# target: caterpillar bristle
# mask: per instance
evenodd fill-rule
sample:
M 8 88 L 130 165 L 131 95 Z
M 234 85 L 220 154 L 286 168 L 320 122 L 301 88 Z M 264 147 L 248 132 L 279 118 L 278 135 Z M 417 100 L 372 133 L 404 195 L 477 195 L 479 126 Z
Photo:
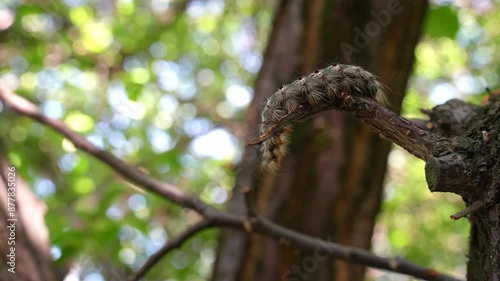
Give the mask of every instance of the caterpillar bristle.
M 274 101 L 279 104 L 282 104 L 288 100 L 288 96 L 287 98 L 285 91 L 284 93 L 283 87 L 281 87 L 276 94 L 276 95 L 271 96 L 275 99 Z
M 285 102 L 285 107 L 287 111 L 287 112 L 291 112 L 296 111 L 299 106 L 298 102 L 296 100 L 290 99 Z
M 261 136 L 247 145 L 261 144 L 262 169 L 275 173 L 280 168 L 282 159 L 286 152 L 292 124 L 318 112 L 327 109 L 355 96 L 361 96 L 372 99 L 382 104 L 386 104 L 385 86 L 378 81 L 376 76 L 358 66 L 338 64 L 333 64 L 323 69 L 320 69 L 289 84 L 283 86 L 270 96 L 261 114 Z

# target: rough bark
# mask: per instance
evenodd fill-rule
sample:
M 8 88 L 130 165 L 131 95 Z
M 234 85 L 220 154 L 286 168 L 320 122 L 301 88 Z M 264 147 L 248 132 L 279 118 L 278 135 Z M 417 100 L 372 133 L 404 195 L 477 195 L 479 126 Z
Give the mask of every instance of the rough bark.
M 273 25 L 273 29 L 269 41 L 269 46 L 264 57 L 264 62 L 256 82 L 254 99 L 249 109 L 247 118 L 250 131 L 256 132 L 259 119 L 259 112 L 266 96 L 275 91 L 279 84 L 287 82 L 296 72 L 300 58 L 297 54 L 301 40 L 301 36 L 303 27 L 297 19 L 301 18 L 299 7 L 302 5 L 303 0 L 292 0 L 290 1 L 281 1 Z M 215 265 L 212 280 L 223 281 L 236 280 L 247 256 L 248 235 L 235 230 L 227 229 L 222 231 Z M 243 156 L 239 174 L 233 192 L 233 196 L 229 203 L 228 209 L 231 213 L 244 214 L 245 206 L 242 193 L 242 188 L 249 187 L 255 189 L 255 179 L 259 169 L 259 160 L 258 149 L 246 149 Z M 281 46 L 278 49 L 272 46 Z M 288 45 L 288 49 L 283 47 Z
M 491 95 L 489 103 L 483 106 L 474 106 L 458 100 L 452 100 L 431 110 L 425 111 L 429 116 L 428 126 L 430 130 L 448 137 L 437 144 L 433 150 L 432 155 L 426 163 L 426 177 L 430 191 L 449 192 L 461 195 L 468 208 L 451 217 L 455 219 L 468 215 L 471 223 L 471 228 L 467 272 L 467 280 L 500 280 L 500 171 L 498 164 L 500 142 L 497 135 L 500 130 L 500 97 Z
M 285 158 L 279 175 L 260 174 L 258 167 L 258 154 L 256 148 L 249 148 L 245 152 L 230 205 L 230 211 L 238 213 L 244 212 L 240 190 L 246 186 L 257 190 L 256 202 L 259 213 L 292 229 L 324 239 L 365 249 L 369 248 L 376 214 L 380 206 L 382 189 L 390 143 L 380 138 L 368 127 L 344 112 L 328 111 L 296 126 L 289 153 Z M 266 98 L 283 84 L 293 81 L 301 74 L 307 74 L 332 62 L 357 63 L 379 76 L 382 82 L 392 90 L 389 100 L 392 109 L 398 112 L 413 61 L 413 52 L 420 33 L 420 29 L 427 3 L 423 1 L 402 2 L 392 1 L 343 1 L 325 0 L 319 1 L 285 0 L 278 6 L 272 32 L 262 68 L 255 86 L 255 98 L 249 112 L 248 124 L 257 124 L 259 111 Z M 250 236 L 225 230 L 221 234 L 219 250 L 212 280 L 328 280 L 363 280 L 364 267 L 341 262 L 321 262 L 299 252 L 282 249 L 279 243 L 269 238 Z M 378 32 L 373 32 L 365 44 L 360 44 L 359 30 L 363 30 L 371 22 L 377 22 L 377 16 L 390 9 L 394 10 L 386 22 L 382 21 Z M 356 49 L 350 53 L 347 44 Z M 255 127 L 250 127 L 249 132 L 256 132 Z

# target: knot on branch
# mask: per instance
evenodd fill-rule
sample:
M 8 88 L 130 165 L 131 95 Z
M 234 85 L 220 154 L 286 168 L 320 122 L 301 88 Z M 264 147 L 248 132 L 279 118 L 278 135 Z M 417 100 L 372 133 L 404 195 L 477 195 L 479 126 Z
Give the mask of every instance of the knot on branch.
M 452 99 L 429 110 L 421 110 L 424 114 L 428 115 L 430 119 L 426 125 L 428 129 L 441 135 L 447 137 L 462 135 L 466 130 L 469 123 L 478 108 L 478 106 L 456 99 Z
M 471 105 L 461 101 L 453 100 L 426 112 L 431 118 L 433 126 L 431 130 L 448 136 L 453 135 L 454 137 L 444 139 L 437 142 L 432 151 L 432 156 L 427 159 L 425 169 L 427 182 L 430 190 L 440 192 L 451 192 L 462 196 L 467 205 L 466 209 L 452 216 L 453 220 L 465 216 L 487 207 L 494 203 L 499 192 L 500 180 L 500 171 L 498 164 L 500 141 L 498 134 L 500 130 L 500 98 L 493 97 L 488 104 L 481 106 Z

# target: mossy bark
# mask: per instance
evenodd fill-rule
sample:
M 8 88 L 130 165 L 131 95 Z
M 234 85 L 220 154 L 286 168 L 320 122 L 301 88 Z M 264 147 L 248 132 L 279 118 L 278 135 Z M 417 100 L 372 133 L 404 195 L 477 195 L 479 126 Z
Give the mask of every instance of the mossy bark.
M 427 112 L 429 114 L 432 130 L 448 138 L 441 141 L 435 146 L 432 157 L 426 162 L 426 178 L 431 191 L 450 192 L 461 195 L 471 212 L 469 219 L 471 223 L 470 243 L 467 276 L 467 280 L 500 280 L 500 174 L 499 162 L 500 140 L 499 136 L 500 128 L 500 96 L 490 96 L 488 104 L 477 106 L 456 100 L 450 101 Z

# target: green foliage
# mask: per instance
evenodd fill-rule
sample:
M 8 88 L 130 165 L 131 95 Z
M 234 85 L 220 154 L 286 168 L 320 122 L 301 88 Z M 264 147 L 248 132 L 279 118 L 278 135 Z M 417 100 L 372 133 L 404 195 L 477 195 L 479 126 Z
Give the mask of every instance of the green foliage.
M 72 129 L 84 135 L 96 145 L 161 179 L 175 184 L 220 209 L 228 199 L 233 182 L 232 166 L 238 159 L 240 145 L 235 137 L 252 94 L 250 87 L 260 64 L 261 54 L 270 26 L 271 13 L 267 6 L 249 1 L 136 1 L 119 0 L 114 7 L 100 1 L 9 2 L 0 4 L 0 9 L 13 17 L 12 23 L 1 24 L 0 43 L 0 79 L 39 106 L 45 114 L 63 121 Z M 130 274 L 167 241 L 200 218 L 125 181 L 106 166 L 78 151 L 73 145 L 58 134 L 30 120 L 2 110 L 2 117 L 10 121 L 0 123 L 0 129 L 9 150 L 8 157 L 48 206 L 46 221 L 57 263 L 62 265 L 76 263 L 80 264 L 82 279 L 94 272 L 112 276 L 111 272 Z M 207 231 L 167 258 L 147 278 L 154 281 L 169 275 L 178 280 L 203 279 L 209 274 L 214 257 L 216 231 Z M 210 145 L 214 150 L 225 148 L 222 153 L 213 154 Z M 236 130 L 220 128 L 221 122 Z
M 424 28 L 424 34 L 425 34 L 433 38 L 447 37 L 453 39 L 459 29 L 459 21 L 458 16 L 456 11 L 453 7 L 447 6 L 441 6 L 429 9 L 426 15 L 425 23 Z
M 416 58 L 414 70 L 402 108 L 403 115 L 412 118 L 427 118 L 420 112 L 420 108 L 429 108 L 453 98 L 465 99 L 476 104 L 484 103 L 484 90 L 486 86 L 496 90 L 500 82 L 497 74 L 500 69 L 496 63 L 500 57 L 496 47 L 498 39 L 497 28 L 493 27 L 499 21 L 498 6 L 491 5 L 483 8 L 458 9 L 452 6 L 441 6 L 430 10 L 424 30 L 424 37 L 417 47 L 415 53 Z M 467 255 L 469 224 L 466 219 L 451 221 L 449 216 L 464 208 L 464 204 L 459 197 L 447 194 L 432 194 L 428 191 L 424 175 L 424 163 L 410 156 L 397 147 L 391 153 L 383 209 L 375 232 L 373 246 L 375 251 L 382 254 L 401 256 L 420 264 L 446 271 L 458 277 L 465 275 Z
M 391 245 L 386 248 L 381 247 L 379 250 L 391 255 L 402 256 L 418 263 L 428 265 L 441 270 L 454 273 L 459 276 L 464 274 L 466 259 L 469 224 L 467 220 L 450 221 L 449 216 L 463 209 L 465 205 L 458 196 L 447 194 L 431 194 L 426 187 L 423 162 L 413 157 L 409 158 L 402 149 L 397 148 L 391 152 L 389 164 L 391 169 L 388 178 L 388 183 L 385 190 L 385 200 L 382 214 L 380 218 L 381 223 L 379 231 L 387 233 L 386 241 L 375 241 L 375 245 Z

